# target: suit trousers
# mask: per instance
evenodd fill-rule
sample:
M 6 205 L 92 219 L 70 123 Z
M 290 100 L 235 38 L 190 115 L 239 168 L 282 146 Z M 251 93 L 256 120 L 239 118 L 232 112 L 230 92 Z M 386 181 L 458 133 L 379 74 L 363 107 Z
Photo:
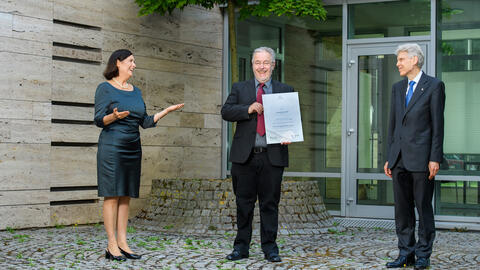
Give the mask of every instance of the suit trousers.
M 433 243 L 435 238 L 435 227 L 432 201 L 434 190 L 434 180 L 428 180 L 429 172 L 410 172 L 404 168 L 401 154 L 398 160 L 392 171 L 395 208 L 396 233 L 398 238 L 398 247 L 400 251 L 399 255 L 403 256 L 407 256 L 415 254 L 418 257 L 422 257 L 429 258 L 432 252 Z M 415 227 L 416 225 L 415 206 L 419 215 L 418 237 L 418 241 L 415 240 Z
M 272 166 L 265 151 L 260 153 L 252 153 L 246 162 L 242 164 L 238 163 L 233 163 L 231 168 L 233 189 L 236 197 L 237 215 L 237 233 L 233 248 L 243 254 L 248 254 L 251 240 L 252 230 L 252 224 L 254 213 L 255 204 L 258 197 L 260 212 L 260 230 L 262 251 L 266 254 L 274 253 L 278 254 L 279 250 L 276 241 L 278 229 L 278 208 L 281 192 L 281 185 L 284 167 Z

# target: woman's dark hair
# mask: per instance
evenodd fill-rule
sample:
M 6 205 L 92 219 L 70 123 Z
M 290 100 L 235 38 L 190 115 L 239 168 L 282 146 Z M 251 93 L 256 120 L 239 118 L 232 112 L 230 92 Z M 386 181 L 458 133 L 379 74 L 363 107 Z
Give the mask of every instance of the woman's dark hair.
M 117 60 L 122 61 L 129 57 L 132 53 L 132 52 L 126 49 L 121 49 L 113 52 L 110 57 L 107 63 L 107 65 L 103 73 L 104 77 L 108 80 L 110 80 L 113 78 L 118 76 L 119 72 L 116 63 Z

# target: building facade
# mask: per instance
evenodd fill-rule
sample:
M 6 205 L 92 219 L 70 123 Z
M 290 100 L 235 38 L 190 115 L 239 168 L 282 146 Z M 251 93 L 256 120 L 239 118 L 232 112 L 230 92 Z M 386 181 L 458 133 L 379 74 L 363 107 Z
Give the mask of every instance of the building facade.
M 137 68 L 130 82 L 141 88 L 149 114 L 176 103 L 185 102 L 184 110 L 170 114 L 159 122 L 157 128 L 142 131 L 143 155 L 140 198 L 131 201 L 133 217 L 147 202 L 153 178 L 219 178 L 221 173 L 221 118 L 219 112 L 222 100 L 222 65 L 223 19 L 219 8 L 212 10 L 192 7 L 168 16 L 154 15 L 138 18 L 138 8 L 133 0 L 23 0 L 19 1 L 0 1 L 0 123 L 0 229 L 102 222 L 101 208 L 103 199 L 97 196 L 96 155 L 99 130 L 93 123 L 94 96 L 97 85 L 104 80 L 102 72 L 110 54 L 116 49 L 127 48 L 134 52 Z
M 424 71 L 443 80 L 446 86 L 444 158 L 439 174 L 436 178 L 434 203 L 437 226 L 448 228 L 457 227 L 480 228 L 480 122 L 477 118 L 480 113 L 480 24 L 480 19 L 476 15 L 480 10 L 480 1 L 468 0 L 414 0 L 392 1 L 358 0 L 324 0 L 325 7 L 328 12 L 326 20 L 322 22 L 298 18 L 287 18 L 249 19 L 238 22 L 238 35 L 240 79 L 252 78 L 250 64 L 251 50 L 259 46 L 269 46 L 275 49 L 278 55 L 275 77 L 293 86 L 299 92 L 305 141 L 290 145 L 291 164 L 284 175 L 290 178 L 318 180 L 321 192 L 328 208 L 332 214 L 343 217 L 378 219 L 393 219 L 393 195 L 392 182 L 383 172 L 383 166 L 386 160 L 386 144 L 391 87 L 394 82 L 401 80 L 396 67 L 395 49 L 399 44 L 414 42 L 421 46 L 426 56 Z M 225 124 L 224 153 L 228 153 L 231 129 Z M 224 163 L 223 168 L 228 173 L 228 163 Z M 228 92 L 228 84 L 224 81 L 224 88 Z
M 222 8 L 207 9 L 190 7 L 167 16 L 155 15 L 138 18 L 138 8 L 133 0 L 61 0 L 0 1 L 0 167 L 0 229 L 51 226 L 59 224 L 92 223 L 101 221 L 101 199 L 96 196 L 96 145 L 100 131 L 93 123 L 93 99 L 96 87 L 102 80 L 102 71 L 111 52 L 120 48 L 131 49 L 135 55 L 137 67 L 131 82 L 142 89 L 148 112 L 152 113 L 174 103 L 185 102 L 185 108 L 161 120 L 157 128 L 142 131 L 143 156 L 140 198 L 132 201 L 132 216 L 145 207 L 153 179 L 184 179 L 223 178 L 229 175 L 228 151 L 233 126 L 221 120 L 220 109 L 230 89 L 227 14 Z M 299 92 L 305 141 L 289 146 L 291 164 L 284 176 L 290 179 L 317 180 L 326 205 L 332 215 L 350 218 L 393 219 L 392 181 L 383 174 L 391 85 L 401 79 L 396 68 L 395 48 L 401 43 L 418 42 L 427 56 L 423 71 L 444 80 L 446 87 L 444 162 L 436 180 L 434 204 L 439 227 L 466 227 L 479 229 L 480 202 L 480 122 L 477 118 L 480 108 L 480 1 L 466 0 L 323 0 L 328 15 L 325 21 L 315 21 L 308 18 L 251 18 L 237 22 L 238 59 L 241 80 L 252 78 L 250 61 L 252 49 L 261 46 L 271 46 L 277 53 L 275 78 L 293 86 Z

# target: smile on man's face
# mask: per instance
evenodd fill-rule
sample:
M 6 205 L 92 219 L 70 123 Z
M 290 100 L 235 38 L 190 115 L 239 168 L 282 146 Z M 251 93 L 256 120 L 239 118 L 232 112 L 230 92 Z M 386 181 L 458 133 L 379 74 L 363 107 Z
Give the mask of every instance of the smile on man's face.
M 408 76 L 411 72 L 415 70 L 416 65 L 418 61 L 418 57 L 416 56 L 410 57 L 407 52 L 403 51 L 398 53 L 397 58 L 397 67 L 401 76 Z
M 267 82 L 271 77 L 273 70 L 275 66 L 275 63 L 272 63 L 272 59 L 270 54 L 265 51 L 255 52 L 253 59 L 252 67 L 254 74 L 254 75 L 258 82 L 263 83 Z

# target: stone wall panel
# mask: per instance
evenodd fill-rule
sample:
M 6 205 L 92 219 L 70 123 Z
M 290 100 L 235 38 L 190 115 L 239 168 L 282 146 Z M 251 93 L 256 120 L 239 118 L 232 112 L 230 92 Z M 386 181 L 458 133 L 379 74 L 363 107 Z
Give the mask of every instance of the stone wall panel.
M 74 59 L 90 61 L 95 62 L 101 62 L 102 58 L 101 52 L 96 50 L 89 50 L 74 48 L 58 46 L 53 45 L 52 55 L 56 57 L 62 57 Z
M 51 110 L 52 110 L 52 114 L 51 118 L 54 119 L 74 120 L 89 121 L 93 121 L 94 115 L 94 108 L 92 107 L 67 106 L 59 105 L 52 105 Z
M 49 203 L 49 195 L 50 191 L 47 189 L 42 190 L 26 190 L 4 191 L 0 191 L 0 208 L 3 206 L 29 205 L 30 204 L 44 204 Z
M 53 15 L 53 0 L 27 0 L 17 1 L 12 0 L 8 1 L 0 1 L 0 11 L 13 14 L 32 17 L 45 19 L 47 20 L 51 20 Z
M 189 179 L 194 178 L 219 178 L 221 171 L 221 147 L 184 147 L 184 158 L 181 164 L 181 168 L 179 178 L 185 178 Z
M 94 29 L 85 28 L 69 25 L 54 23 L 53 26 L 53 36 L 52 38 L 54 42 L 73 45 L 78 46 L 94 48 L 101 48 L 103 41 L 103 34 L 100 30 Z
M 92 124 L 90 125 L 65 124 L 64 124 L 52 124 L 51 141 L 54 142 L 67 142 L 90 143 L 98 143 L 98 140 L 101 129 Z
M 49 223 L 51 226 L 58 225 L 66 225 L 77 224 L 94 223 L 103 222 L 102 213 L 103 201 L 99 201 L 95 203 L 90 203 L 74 205 L 58 205 L 50 206 L 50 215 L 46 215 L 49 217 Z
M 1 27 L 2 22 L 0 22 L 0 45 L 1 51 L 13 53 L 26 54 L 36 55 L 40 56 L 51 57 L 52 47 L 51 43 L 40 42 L 27 40 L 21 40 L 16 38 L 8 37 L 1 37 Z M 1 12 L 0 17 L 1 19 Z
M 39 42 L 43 42 L 48 43 L 52 42 L 52 34 L 53 24 L 51 20 L 40 19 L 31 17 L 19 16 L 14 15 L 12 25 L 12 37 L 20 39 L 31 40 Z
M 52 100 L 59 101 L 72 101 L 84 103 L 94 103 L 95 90 L 100 82 L 104 81 L 103 74 L 102 76 L 103 68 L 99 65 L 53 60 L 52 93 Z
M 0 143 L 0 190 L 17 190 L 40 189 L 45 189 L 49 188 L 49 181 L 50 177 L 49 166 L 50 144 L 22 144 Z
M 84 0 L 80 1 L 72 0 L 54 0 L 53 13 L 53 18 L 57 20 L 65 21 L 70 22 L 92 26 L 99 27 L 103 27 L 103 6 L 99 5 L 99 1 L 95 0 Z
M 0 119 L 0 143 L 15 143 L 42 144 L 50 144 L 50 134 L 51 128 L 50 121 L 29 120 L 5 119 Z
M 50 163 L 51 176 L 50 179 L 50 186 L 55 187 L 80 186 L 97 186 L 96 158 L 97 148 L 96 146 L 88 147 L 60 147 L 56 146 L 51 148 Z
M 10 206 L 0 206 L 0 216 L 2 217 L 0 220 L 0 228 L 21 228 L 44 227 L 50 225 L 49 218 L 49 210 L 50 206 L 47 204 L 41 204 L 39 205 L 32 205 Z
M 45 67 L 49 67 L 53 64 L 51 58 L 46 57 L 5 52 L 0 52 L 0 66 L 2 66 L 2 72 L 0 72 L 0 81 L 5 82 L 0 85 L 0 99 L 32 100 L 37 102 L 50 101 L 51 91 L 51 82 L 52 74 L 50 68 L 42 68 Z
M 13 16 L 12 14 L 4 13 L 0 13 L 0 36 L 9 37 L 13 36 L 12 35 L 12 26 Z

